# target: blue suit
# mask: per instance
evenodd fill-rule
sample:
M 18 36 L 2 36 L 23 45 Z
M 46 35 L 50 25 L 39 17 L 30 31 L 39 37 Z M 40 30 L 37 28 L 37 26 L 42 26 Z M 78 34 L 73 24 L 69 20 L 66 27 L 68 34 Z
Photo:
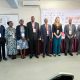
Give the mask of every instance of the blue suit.
M 52 34 L 51 25 L 48 24 L 48 31 L 49 33 L 47 35 L 47 31 L 44 23 L 42 26 L 41 24 L 40 32 L 41 38 L 43 42 L 44 46 L 43 44 L 44 48 L 43 55 L 48 54 L 49 54 L 49 44 L 51 37 L 52 39 Z

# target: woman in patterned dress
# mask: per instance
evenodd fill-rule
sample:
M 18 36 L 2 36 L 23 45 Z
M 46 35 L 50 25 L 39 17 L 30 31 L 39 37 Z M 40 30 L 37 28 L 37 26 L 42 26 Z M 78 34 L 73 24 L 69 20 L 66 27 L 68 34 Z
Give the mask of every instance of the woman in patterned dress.
M 16 40 L 15 33 L 16 31 L 14 27 L 13 29 L 13 23 L 14 22 L 11 21 L 7 22 L 8 26 L 8 28 L 6 30 L 5 35 L 6 39 L 7 43 L 6 41 L 7 46 L 7 50 L 8 54 L 12 59 L 16 59 L 16 52 L 17 54 L 16 49 Z

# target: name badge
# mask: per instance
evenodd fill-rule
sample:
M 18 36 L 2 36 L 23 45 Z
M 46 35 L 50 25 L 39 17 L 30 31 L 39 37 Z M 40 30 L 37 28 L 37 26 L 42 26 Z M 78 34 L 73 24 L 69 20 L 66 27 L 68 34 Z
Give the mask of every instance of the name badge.
M 20 35 L 23 37 L 25 37 L 25 34 L 23 33 Z
M 21 46 L 17 45 L 17 49 L 20 49 L 20 47 Z
M 36 31 L 36 29 L 33 29 L 34 34 Z
M 38 39 L 41 40 L 41 38 Z
M 70 36 L 72 33 L 71 29 L 69 32 Z
M 49 31 L 47 31 L 47 34 L 49 34 Z
M 0 36 L 1 38 L 1 34 L 0 32 Z
M 57 30 L 57 34 L 59 34 L 59 30 Z

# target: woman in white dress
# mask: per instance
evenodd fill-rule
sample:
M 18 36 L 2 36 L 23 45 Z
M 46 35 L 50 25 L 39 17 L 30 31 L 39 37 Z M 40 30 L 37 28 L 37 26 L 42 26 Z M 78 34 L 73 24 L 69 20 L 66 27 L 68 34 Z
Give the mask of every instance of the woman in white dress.
M 28 48 L 27 35 L 27 27 L 22 24 L 24 24 L 24 20 L 21 19 L 19 22 L 21 24 L 17 26 L 16 29 L 16 33 L 17 45 L 17 49 L 21 50 L 20 51 L 21 57 L 23 60 L 25 57 L 26 48 L 27 50 Z

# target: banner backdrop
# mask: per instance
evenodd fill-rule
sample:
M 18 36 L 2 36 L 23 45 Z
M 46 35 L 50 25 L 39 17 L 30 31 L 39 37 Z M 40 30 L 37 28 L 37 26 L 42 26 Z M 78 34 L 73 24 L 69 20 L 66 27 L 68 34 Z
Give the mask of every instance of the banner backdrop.
M 73 20 L 73 24 L 77 25 L 76 26 L 77 29 L 77 27 L 80 23 L 80 10 L 66 10 L 52 9 L 42 9 L 41 12 L 41 24 L 45 23 L 44 22 L 44 19 L 47 18 L 48 18 L 49 22 L 49 24 L 53 25 L 52 24 L 54 23 L 55 17 L 59 16 L 61 20 L 63 30 L 64 32 L 64 27 L 66 23 L 67 25 L 69 17 L 71 17 Z

